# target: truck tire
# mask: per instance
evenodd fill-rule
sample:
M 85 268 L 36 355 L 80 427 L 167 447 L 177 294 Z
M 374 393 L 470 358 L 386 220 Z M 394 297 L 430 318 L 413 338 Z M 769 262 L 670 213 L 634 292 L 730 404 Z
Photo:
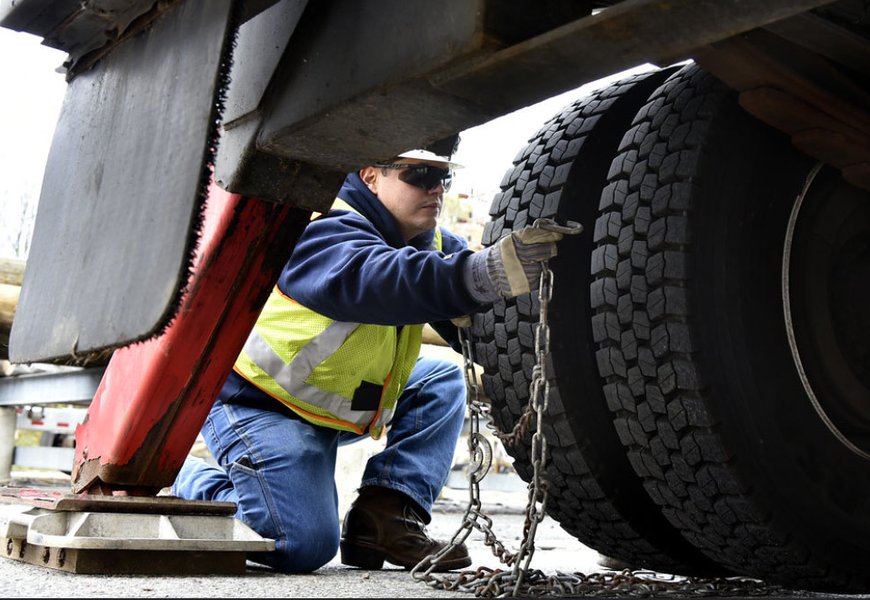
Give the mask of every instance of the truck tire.
M 506 233 L 532 223 L 537 217 L 555 217 L 560 223 L 570 219 L 586 224 L 586 232 L 560 241 L 559 255 L 551 261 L 555 292 L 550 305 L 551 355 L 549 406 L 543 425 L 550 455 L 545 472 L 549 494 L 545 512 L 581 542 L 609 557 L 639 567 L 674 573 L 711 573 L 719 569 L 682 538 L 647 497 L 630 466 L 611 423 L 595 364 L 588 291 L 591 280 L 589 265 L 593 245 L 590 224 L 595 220 L 601 190 L 619 142 L 636 112 L 650 94 L 674 69 L 631 76 L 571 105 L 547 122 L 521 151 L 506 174 L 490 209 L 491 221 L 485 226 L 482 243 L 489 246 Z M 527 406 L 535 357 L 534 328 L 538 320 L 539 305 L 536 293 L 497 303 L 488 311 L 474 316 L 475 359 L 481 365 L 484 390 L 490 399 L 493 424 L 498 432 L 510 433 Z M 514 445 L 504 444 L 520 477 L 528 483 L 533 479 L 529 431 Z
M 741 111 L 736 94 L 694 64 L 673 75 L 640 110 L 613 163 L 595 229 L 591 290 L 599 370 L 606 380 L 604 391 L 619 434 L 637 474 L 670 523 L 709 557 L 731 571 L 793 588 L 866 592 L 870 584 L 870 356 L 870 206 L 869 194 L 846 183 L 835 168 L 820 167 L 790 146 L 788 138 Z

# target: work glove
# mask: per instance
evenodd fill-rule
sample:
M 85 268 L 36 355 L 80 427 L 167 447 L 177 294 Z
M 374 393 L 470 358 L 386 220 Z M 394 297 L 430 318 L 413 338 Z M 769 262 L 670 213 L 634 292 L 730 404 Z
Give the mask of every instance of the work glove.
M 542 270 L 542 263 L 557 255 L 556 243 L 567 234 L 571 235 L 580 233 L 582 226 L 573 222 L 565 226 L 558 225 L 551 219 L 538 219 L 534 225 L 525 227 L 502 238 L 493 245 L 472 255 L 465 265 L 464 277 L 466 285 L 472 297 L 481 304 L 490 303 L 499 298 L 510 298 L 529 293 L 538 289 Z

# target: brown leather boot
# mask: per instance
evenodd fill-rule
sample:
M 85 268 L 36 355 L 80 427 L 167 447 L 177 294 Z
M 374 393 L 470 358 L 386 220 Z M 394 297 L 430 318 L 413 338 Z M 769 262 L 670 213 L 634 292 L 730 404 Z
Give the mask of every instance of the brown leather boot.
M 340 548 L 342 564 L 368 569 L 381 569 L 385 561 L 410 570 L 426 557 L 440 551 L 447 543 L 431 539 L 428 535 L 417 504 L 404 494 L 387 488 L 374 486 L 361 489 L 359 495 L 345 516 L 342 531 Z M 447 571 L 468 566 L 472 563 L 463 543 L 450 550 L 438 563 L 432 571 Z

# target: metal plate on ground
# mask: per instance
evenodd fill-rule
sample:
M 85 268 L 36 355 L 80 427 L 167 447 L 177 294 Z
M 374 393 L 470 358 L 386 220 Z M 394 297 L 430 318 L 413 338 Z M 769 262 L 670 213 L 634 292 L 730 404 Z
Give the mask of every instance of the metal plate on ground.
M 68 490 L 37 488 L 0 487 L 0 508 L 4 504 L 25 505 L 45 509 L 63 511 L 115 512 L 134 513 L 171 514 L 233 515 L 236 509 L 235 503 L 227 502 L 187 500 L 173 496 L 106 496 L 82 494 L 71 494 Z
M 179 3 L 151 27 L 132 38 L 69 84 L 47 163 L 32 245 L 10 338 L 10 359 L 17 363 L 68 359 L 80 363 L 111 349 L 159 333 L 173 315 L 188 274 L 213 151 L 215 131 L 233 27 L 232 0 Z

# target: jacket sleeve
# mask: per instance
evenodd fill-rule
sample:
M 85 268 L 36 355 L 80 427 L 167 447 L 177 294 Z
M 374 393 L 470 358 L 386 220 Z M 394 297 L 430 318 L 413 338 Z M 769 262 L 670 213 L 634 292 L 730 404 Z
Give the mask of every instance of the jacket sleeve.
M 408 246 L 397 248 L 390 246 L 372 225 L 362 216 L 346 211 L 332 211 L 327 215 L 311 222 L 301 236 L 279 279 L 278 286 L 284 293 L 312 310 L 336 320 L 388 325 L 405 325 L 447 320 L 476 311 L 481 307 L 468 294 L 462 279 L 462 264 L 472 253 L 460 238 L 450 235 L 445 236 L 444 252 L 421 250 Z

